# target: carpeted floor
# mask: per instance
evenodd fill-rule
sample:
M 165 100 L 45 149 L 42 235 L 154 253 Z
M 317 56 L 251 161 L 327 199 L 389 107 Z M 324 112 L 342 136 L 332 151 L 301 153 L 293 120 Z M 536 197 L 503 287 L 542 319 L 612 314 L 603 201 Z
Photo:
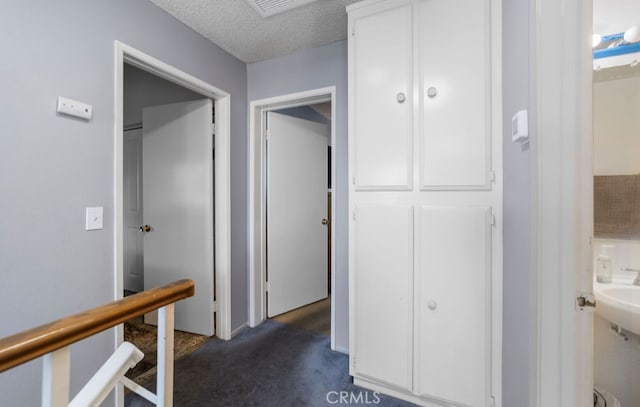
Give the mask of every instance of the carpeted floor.
M 363 401 L 360 405 L 395 406 L 413 406 L 413 404 L 371 392 L 353 385 L 348 372 L 348 356 L 330 350 L 330 340 L 327 336 L 300 329 L 271 320 L 267 320 L 257 328 L 246 329 L 232 340 L 226 342 L 214 338 L 207 341 L 192 353 L 175 363 L 174 406 L 179 407 L 199 406 L 246 407 L 252 406 L 279 407 L 334 406 L 340 391 L 346 391 Z M 149 402 L 130 392 L 125 398 L 125 405 L 131 407 L 153 406 Z M 154 382 L 146 384 L 154 392 Z

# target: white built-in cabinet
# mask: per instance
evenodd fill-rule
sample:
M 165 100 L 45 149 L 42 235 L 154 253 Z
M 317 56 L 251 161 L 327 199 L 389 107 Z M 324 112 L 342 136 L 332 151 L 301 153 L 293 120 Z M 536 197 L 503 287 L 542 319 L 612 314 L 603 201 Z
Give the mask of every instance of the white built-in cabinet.
M 350 368 L 355 384 L 428 406 L 462 406 L 485 407 L 501 405 L 502 189 L 500 77 L 500 0 L 368 0 L 349 6 L 349 176 Z

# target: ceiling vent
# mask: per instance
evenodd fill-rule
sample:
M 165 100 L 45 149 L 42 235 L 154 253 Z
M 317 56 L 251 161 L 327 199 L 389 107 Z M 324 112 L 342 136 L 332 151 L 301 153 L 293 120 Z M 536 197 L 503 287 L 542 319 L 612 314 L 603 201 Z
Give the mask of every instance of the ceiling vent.
M 265 18 L 297 8 L 319 0 L 246 0 L 258 13 L 261 17 Z

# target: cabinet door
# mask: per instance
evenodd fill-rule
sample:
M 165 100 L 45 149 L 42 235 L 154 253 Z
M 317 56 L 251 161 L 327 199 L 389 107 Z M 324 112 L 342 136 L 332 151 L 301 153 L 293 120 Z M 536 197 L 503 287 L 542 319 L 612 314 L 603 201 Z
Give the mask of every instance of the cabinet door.
M 421 158 L 421 189 L 490 189 L 491 103 L 490 0 L 430 0 L 419 3 L 420 38 L 419 51 L 420 56 L 421 120 L 420 128 Z
M 351 77 L 353 94 L 351 118 L 354 132 L 355 164 L 354 171 L 356 190 L 402 190 L 411 188 L 413 167 L 412 162 L 412 107 L 413 103 L 412 90 L 413 77 L 412 4 L 407 5 L 354 19 L 352 26 L 353 35 L 352 42 L 352 64 Z
M 411 206 L 369 204 L 357 205 L 356 212 L 354 244 L 355 257 L 353 274 L 354 328 L 354 365 L 356 374 L 395 385 L 405 389 L 410 389 L 411 380 L 412 306 L 413 230 L 413 210 Z
M 490 318 L 491 282 L 491 209 L 485 206 L 424 206 L 419 210 L 418 231 L 416 284 L 417 288 L 415 306 L 416 324 L 415 393 L 466 406 L 487 406 L 490 395 L 490 379 L 491 375 L 490 348 L 491 322 Z

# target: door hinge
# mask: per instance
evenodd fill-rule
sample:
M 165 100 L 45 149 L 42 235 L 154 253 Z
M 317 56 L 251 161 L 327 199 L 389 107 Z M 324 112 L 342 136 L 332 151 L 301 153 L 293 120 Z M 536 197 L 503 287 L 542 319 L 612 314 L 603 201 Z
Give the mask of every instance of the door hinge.
M 578 293 L 576 300 L 576 306 L 582 311 L 591 312 L 595 312 L 596 304 L 596 300 L 594 294 L 590 293 Z
M 356 211 L 354 210 L 352 214 L 352 218 L 355 222 L 356 220 Z
M 352 184 L 355 185 L 356 185 L 356 177 L 354 176 L 352 176 Z
M 492 209 L 491 211 L 490 220 L 490 225 L 492 226 L 496 226 L 496 218 L 494 213 Z
M 265 284 L 265 291 L 269 292 L 268 291 L 270 290 L 270 286 L 268 281 L 266 281 Z
M 490 178 L 491 183 L 495 183 L 496 179 L 496 175 L 495 171 L 491 171 Z
M 215 135 L 216 129 L 216 124 L 214 123 L 212 123 L 212 134 Z
M 218 312 L 218 305 L 216 301 L 213 301 L 213 304 L 212 309 L 214 313 L 217 312 Z

